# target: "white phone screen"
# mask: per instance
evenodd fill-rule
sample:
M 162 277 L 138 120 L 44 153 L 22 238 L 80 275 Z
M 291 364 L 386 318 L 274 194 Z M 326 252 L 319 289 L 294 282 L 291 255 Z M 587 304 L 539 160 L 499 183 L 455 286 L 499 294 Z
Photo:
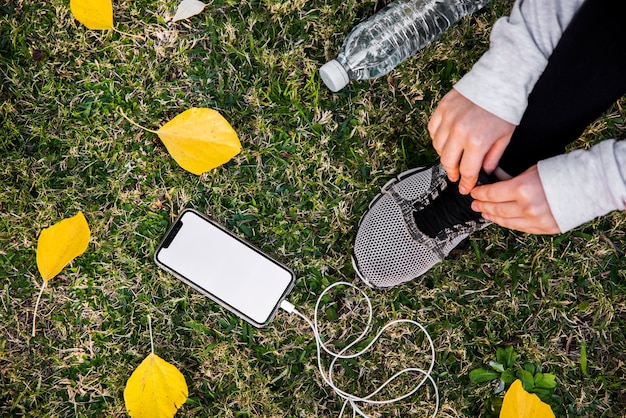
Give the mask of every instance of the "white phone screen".
M 188 210 L 181 215 L 155 255 L 156 262 L 230 310 L 257 326 L 263 326 L 270 320 L 284 298 L 294 285 L 294 275 L 290 270 L 261 252 L 249 244 L 239 239 L 194 211 Z

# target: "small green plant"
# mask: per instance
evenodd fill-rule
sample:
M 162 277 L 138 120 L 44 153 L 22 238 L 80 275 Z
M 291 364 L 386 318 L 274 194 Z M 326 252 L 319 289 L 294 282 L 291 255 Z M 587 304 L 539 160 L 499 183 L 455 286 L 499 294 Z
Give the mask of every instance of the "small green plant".
M 541 400 L 548 404 L 554 403 L 554 391 L 557 384 L 555 375 L 548 373 L 543 373 L 540 366 L 532 363 L 526 363 L 522 366 L 517 362 L 518 356 L 512 346 L 498 348 L 496 354 L 496 360 L 488 362 L 489 368 L 483 367 L 472 370 L 469 376 L 471 381 L 475 383 L 496 382 L 495 386 L 494 395 L 498 395 L 508 387 L 517 379 L 521 380 L 523 388 L 528 392 L 536 394 Z M 492 399 L 490 403 L 493 407 L 492 409 L 500 409 L 502 403 L 498 396 L 498 399 Z

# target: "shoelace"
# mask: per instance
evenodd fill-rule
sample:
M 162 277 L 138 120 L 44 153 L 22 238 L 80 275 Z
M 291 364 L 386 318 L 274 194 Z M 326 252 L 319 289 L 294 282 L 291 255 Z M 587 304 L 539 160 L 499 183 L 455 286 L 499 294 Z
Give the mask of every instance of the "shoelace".
M 471 209 L 471 204 L 474 199 L 469 195 L 462 195 L 458 189 L 458 182 L 453 183 L 446 179 L 447 184 L 447 188 L 440 193 L 431 203 L 420 209 L 415 208 L 414 217 L 416 224 L 420 231 L 421 231 L 433 239 L 446 229 L 455 230 L 473 221 L 478 222 L 483 219 L 480 213 L 476 212 Z M 481 170 L 478 184 L 486 184 L 496 182 L 495 178 L 486 174 L 485 172 Z

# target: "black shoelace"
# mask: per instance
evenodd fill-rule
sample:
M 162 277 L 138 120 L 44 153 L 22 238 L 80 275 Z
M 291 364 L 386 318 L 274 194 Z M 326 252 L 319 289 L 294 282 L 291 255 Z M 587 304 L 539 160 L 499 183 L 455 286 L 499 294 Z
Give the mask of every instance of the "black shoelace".
M 471 221 L 479 221 L 483 219 L 480 213 L 476 212 L 471 209 L 471 204 L 474 199 L 469 195 L 462 195 L 458 189 L 458 182 L 452 183 L 448 181 L 448 187 L 442 192 L 429 204 L 420 210 L 416 210 L 414 213 L 415 222 L 420 231 L 434 239 L 439 233 L 447 228 L 454 229 Z M 481 171 L 479 179 L 479 184 L 493 183 L 496 179 Z

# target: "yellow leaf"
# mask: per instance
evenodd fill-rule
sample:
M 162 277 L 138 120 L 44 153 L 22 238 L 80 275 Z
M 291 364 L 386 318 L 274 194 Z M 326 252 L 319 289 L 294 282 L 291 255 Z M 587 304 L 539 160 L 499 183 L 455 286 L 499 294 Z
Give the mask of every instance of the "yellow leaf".
M 75 216 L 65 219 L 42 231 L 38 239 L 36 254 L 37 265 L 43 281 L 34 309 L 33 319 L 32 336 L 35 336 L 37 310 L 44 289 L 48 281 L 55 277 L 67 264 L 87 249 L 90 238 L 90 230 L 86 220 L 82 212 L 78 212 Z
M 188 390 L 185 378 L 175 366 L 165 361 L 152 352 L 135 370 L 128 380 L 124 393 L 124 397 L 126 408 L 132 418 L 171 418 L 175 415 L 177 410 L 187 400 Z
M 240 152 L 241 145 L 237 134 L 225 118 L 217 111 L 205 108 L 192 108 L 180 114 L 164 125 L 156 132 L 176 162 L 184 169 L 198 175 L 217 167 L 227 162 Z
M 549 405 L 541 401 L 536 394 L 531 394 L 525 391 L 520 380 L 515 380 L 505 395 L 502 408 L 499 417 L 502 418 L 554 418 L 555 416 Z
M 75 216 L 63 220 L 50 227 L 43 230 L 38 239 L 36 254 L 37 265 L 44 282 L 47 282 L 54 277 L 71 261 L 86 250 L 88 246 L 90 238 L 90 230 L 86 220 L 82 212 L 78 212 Z
M 103 30 L 113 28 L 113 9 L 111 0 L 70 0 L 70 9 L 74 17 L 85 26 L 89 29 L 94 30 Z

